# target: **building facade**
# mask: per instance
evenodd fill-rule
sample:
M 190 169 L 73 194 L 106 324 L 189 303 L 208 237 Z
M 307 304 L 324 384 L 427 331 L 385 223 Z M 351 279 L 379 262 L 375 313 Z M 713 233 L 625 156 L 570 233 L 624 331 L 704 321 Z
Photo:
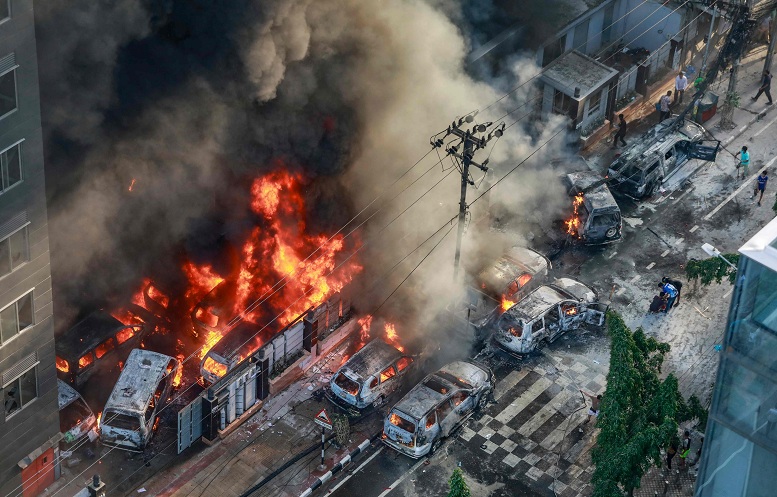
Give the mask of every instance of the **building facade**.
M 777 460 L 777 220 L 773 220 L 741 248 L 736 282 L 733 293 L 707 428 L 695 493 L 696 497 L 761 496 L 775 495 Z
M 60 438 L 55 362 L 52 299 L 47 218 L 35 31 L 32 0 L 0 0 L 0 393 L 2 400 L 0 421 L 0 495 L 32 497 L 59 477 L 58 442 Z

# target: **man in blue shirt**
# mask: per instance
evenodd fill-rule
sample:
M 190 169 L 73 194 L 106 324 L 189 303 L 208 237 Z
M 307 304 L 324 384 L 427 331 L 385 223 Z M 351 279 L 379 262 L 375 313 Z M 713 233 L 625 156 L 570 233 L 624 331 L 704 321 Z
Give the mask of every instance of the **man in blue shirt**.
M 758 205 L 760 206 L 764 193 L 768 178 L 767 170 L 764 170 L 758 177 L 756 181 L 756 187 L 752 198 L 755 198 L 760 192 L 760 196 L 758 201 Z
M 666 293 L 668 297 L 665 313 L 667 313 L 672 307 L 678 295 L 678 291 L 674 286 L 669 283 L 665 283 L 659 282 L 658 285 L 662 290 L 662 291 Z

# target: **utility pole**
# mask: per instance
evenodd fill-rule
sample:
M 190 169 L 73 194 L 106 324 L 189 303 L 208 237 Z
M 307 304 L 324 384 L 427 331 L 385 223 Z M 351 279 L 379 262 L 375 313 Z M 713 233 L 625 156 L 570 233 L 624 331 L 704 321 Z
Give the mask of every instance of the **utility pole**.
M 770 30 L 769 43 L 765 60 L 764 67 L 763 71 L 770 71 L 771 69 L 777 36 L 777 11 L 773 11 L 770 16 L 771 23 Z
M 739 100 L 736 90 L 737 79 L 740 62 L 745 47 L 743 45 L 739 50 L 730 70 L 729 82 L 727 92 L 724 101 L 724 111 L 721 116 L 720 127 L 724 129 L 730 129 L 734 127 L 733 116 L 734 108 Z M 752 10 L 754 0 L 746 0 L 747 15 L 749 16 Z
M 465 227 L 466 215 L 468 207 L 466 201 L 467 187 L 474 184 L 469 175 L 469 166 L 475 166 L 485 173 L 488 169 L 487 165 L 488 159 L 481 164 L 473 160 L 476 151 L 485 147 L 491 139 L 502 136 L 505 127 L 504 123 L 498 124 L 485 136 L 480 136 L 495 124 L 490 122 L 473 125 L 471 129 L 465 130 L 460 127 L 474 121 L 476 111 L 456 120 L 445 130 L 432 137 L 430 141 L 433 147 L 439 148 L 443 146 L 445 138 L 449 136 L 455 136 L 459 141 L 445 149 L 447 154 L 458 159 L 460 165 L 461 185 L 454 267 L 454 280 L 458 279 L 461 254 L 461 246 Z
M 699 76 L 706 78 L 707 58 L 708 59 L 709 48 L 712 43 L 713 34 L 717 11 L 717 5 L 713 3 L 712 11 L 712 15 L 706 44 Z

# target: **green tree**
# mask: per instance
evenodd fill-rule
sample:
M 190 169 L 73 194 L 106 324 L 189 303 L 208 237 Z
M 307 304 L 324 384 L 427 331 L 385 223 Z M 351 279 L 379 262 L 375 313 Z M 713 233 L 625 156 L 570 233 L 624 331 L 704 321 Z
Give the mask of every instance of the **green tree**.
M 470 497 L 471 493 L 467 485 L 462 472 L 460 468 L 455 468 L 453 473 L 449 480 L 449 484 L 450 490 L 447 497 Z
M 731 267 L 723 260 L 719 256 L 701 260 L 691 260 L 685 265 L 686 276 L 689 282 L 699 283 L 703 286 L 707 286 L 713 282 L 721 283 L 724 278 L 728 279 L 729 283 L 734 284 L 736 276 L 736 270 Z M 723 257 L 736 266 L 739 260 L 739 254 L 723 254 Z
M 660 447 L 668 442 L 677 433 L 678 421 L 691 414 L 691 408 L 687 406 L 680 396 L 676 377 L 670 373 L 662 382 L 659 377 L 665 354 L 670 350 L 669 345 L 646 336 L 642 330 L 631 331 L 617 313 L 610 311 L 607 317 L 607 326 L 611 341 L 610 366 L 607 378 L 607 388 L 601 402 L 597 425 L 601 430 L 591 454 L 595 467 L 592 480 L 594 486 L 593 497 L 620 497 L 625 494 L 631 496 L 640 483 L 642 477 L 651 466 L 661 464 Z

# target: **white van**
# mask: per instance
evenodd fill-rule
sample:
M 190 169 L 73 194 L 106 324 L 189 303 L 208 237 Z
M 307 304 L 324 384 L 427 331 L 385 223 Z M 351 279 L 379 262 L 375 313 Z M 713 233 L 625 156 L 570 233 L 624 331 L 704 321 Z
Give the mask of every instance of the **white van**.
M 131 451 L 139 452 L 143 450 L 152 437 L 158 413 L 164 406 L 173 388 L 173 380 L 178 367 L 183 367 L 175 358 L 147 350 L 135 349 L 130 353 L 125 366 L 104 408 L 100 428 L 100 439 L 104 444 Z

